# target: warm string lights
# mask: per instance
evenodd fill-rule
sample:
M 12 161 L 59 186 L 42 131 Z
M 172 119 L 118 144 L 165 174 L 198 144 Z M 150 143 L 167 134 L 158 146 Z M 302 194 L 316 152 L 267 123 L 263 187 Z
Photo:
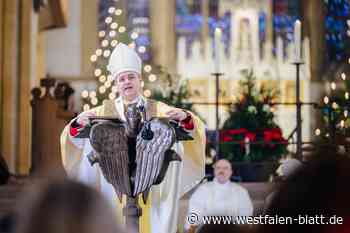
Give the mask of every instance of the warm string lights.
M 350 119 L 348 119 L 350 106 L 350 103 L 348 102 L 350 95 L 348 91 L 345 91 L 341 98 L 343 98 L 344 102 L 338 102 L 335 97 L 333 101 L 332 98 L 326 95 L 323 99 L 323 104 L 322 109 L 326 116 L 325 116 L 328 120 L 328 124 L 335 123 L 337 128 L 341 129 L 345 129 L 349 127 L 350 123 Z M 331 95 L 335 95 L 335 93 L 339 93 L 339 86 L 336 81 L 332 81 L 329 85 L 329 89 L 331 93 Z M 347 75 L 343 72 L 342 72 L 339 79 L 346 83 L 347 80 Z M 317 128 L 314 132 L 316 136 L 318 136 L 322 135 L 321 129 Z M 337 122 L 331 122 L 331 117 L 333 121 L 335 119 L 334 114 L 339 114 L 339 117 L 337 118 Z M 329 136 L 329 133 L 326 133 L 325 136 Z M 348 60 L 350 64 L 350 57 Z
M 108 10 L 108 15 L 104 21 L 106 25 L 106 30 L 102 30 L 97 33 L 100 40 L 100 47 L 90 57 L 90 62 L 95 65 L 94 76 L 97 78 L 99 86 L 96 91 L 82 90 L 81 95 L 84 102 L 83 109 L 85 111 L 102 103 L 104 99 L 113 99 L 117 98 L 117 88 L 113 84 L 113 78 L 106 69 L 106 65 L 114 47 L 119 43 L 118 39 L 118 35 L 121 35 L 127 31 L 126 27 L 118 24 L 118 17 L 123 14 L 123 10 L 115 7 L 110 7 Z M 140 54 L 146 53 L 150 49 L 143 45 L 137 46 L 136 41 L 140 35 L 134 31 L 129 34 L 131 41 L 128 46 L 136 50 Z M 150 83 L 157 81 L 157 76 L 152 73 L 152 66 L 149 64 L 144 64 L 143 69 L 144 75 Z M 149 89 L 145 89 L 143 93 L 146 97 L 150 97 L 153 92 Z M 144 82 L 142 82 L 142 87 L 144 86 Z

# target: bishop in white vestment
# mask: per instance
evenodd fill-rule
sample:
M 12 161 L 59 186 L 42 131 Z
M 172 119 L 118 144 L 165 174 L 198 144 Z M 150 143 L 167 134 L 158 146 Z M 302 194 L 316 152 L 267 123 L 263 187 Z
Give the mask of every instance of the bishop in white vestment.
M 133 103 L 143 104 L 146 110 L 147 116 L 154 117 L 166 117 L 170 119 L 176 120 L 190 133 L 194 140 L 190 141 L 176 142 L 172 149 L 176 151 L 180 156 L 182 161 L 174 161 L 170 162 L 165 178 L 159 185 L 152 186 L 147 202 L 143 203 L 142 198 L 139 197 L 139 204 L 142 208 L 142 213 L 139 230 L 142 233 L 175 233 L 177 229 L 178 209 L 180 197 L 194 187 L 204 177 L 205 155 L 205 130 L 203 122 L 191 112 L 169 106 L 163 103 L 151 100 L 142 96 L 141 77 L 141 60 L 135 51 L 120 42 L 113 51 L 109 62 L 108 69 L 114 78 L 120 97 L 115 100 L 104 101 L 104 104 L 88 111 L 81 113 L 77 118 L 72 120 L 65 128 L 61 136 L 61 143 L 62 159 L 64 167 L 70 177 L 78 180 L 92 186 L 101 191 L 109 201 L 116 211 L 117 218 L 121 224 L 123 222 L 122 209 L 125 204 L 125 195 L 122 202 L 119 201 L 112 185 L 106 181 L 98 164 L 90 165 L 87 156 L 92 150 L 89 140 L 75 137 L 84 127 L 87 124 L 89 116 L 117 117 L 125 122 L 125 110 L 127 105 Z

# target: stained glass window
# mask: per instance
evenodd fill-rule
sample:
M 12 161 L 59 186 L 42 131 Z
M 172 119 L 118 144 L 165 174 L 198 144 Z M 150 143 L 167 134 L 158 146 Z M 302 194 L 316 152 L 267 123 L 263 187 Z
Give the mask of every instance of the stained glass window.
M 138 36 L 135 41 L 136 45 L 136 50 L 142 59 L 144 61 L 148 61 L 151 59 L 150 40 L 150 33 L 149 10 L 149 0 L 129 0 L 125 2 L 127 11 L 122 13 L 126 13 L 127 24 L 126 27 L 130 38 L 132 38 L 132 33 L 135 32 L 139 35 Z M 99 31 L 108 31 L 108 26 L 105 21 L 109 14 L 107 10 L 111 7 L 119 8 L 121 4 L 114 0 L 99 0 L 99 8 L 98 27 Z
M 300 4 L 298 0 L 274 0 L 273 3 L 273 19 L 274 37 L 280 37 L 285 41 L 284 45 L 286 45 L 291 42 L 293 41 L 294 35 L 294 24 L 297 19 L 300 19 Z
M 346 48 L 349 44 L 349 29 L 350 23 L 349 18 L 350 10 L 349 1 L 345 0 L 325 0 L 325 9 L 326 15 L 325 22 L 326 36 L 327 56 L 328 62 L 339 61 L 346 59 L 347 52 Z

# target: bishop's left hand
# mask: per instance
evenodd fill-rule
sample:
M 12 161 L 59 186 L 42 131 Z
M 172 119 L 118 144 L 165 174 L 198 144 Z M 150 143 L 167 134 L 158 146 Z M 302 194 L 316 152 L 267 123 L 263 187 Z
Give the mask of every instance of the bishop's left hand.
M 167 117 L 169 117 L 169 118 L 174 120 L 181 121 L 187 118 L 187 113 L 181 109 L 177 108 L 173 108 L 173 109 L 167 112 L 166 113 Z

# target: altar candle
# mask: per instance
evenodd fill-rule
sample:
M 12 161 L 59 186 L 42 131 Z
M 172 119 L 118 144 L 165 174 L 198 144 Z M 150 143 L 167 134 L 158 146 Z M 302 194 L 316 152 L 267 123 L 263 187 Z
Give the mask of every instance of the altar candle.
M 220 50 L 221 36 L 222 32 L 220 28 L 216 28 L 215 31 L 214 41 L 215 45 L 215 73 L 220 73 Z
M 294 36 L 295 54 L 295 60 L 296 62 L 300 62 L 301 60 L 301 21 L 297 19 L 294 25 Z

